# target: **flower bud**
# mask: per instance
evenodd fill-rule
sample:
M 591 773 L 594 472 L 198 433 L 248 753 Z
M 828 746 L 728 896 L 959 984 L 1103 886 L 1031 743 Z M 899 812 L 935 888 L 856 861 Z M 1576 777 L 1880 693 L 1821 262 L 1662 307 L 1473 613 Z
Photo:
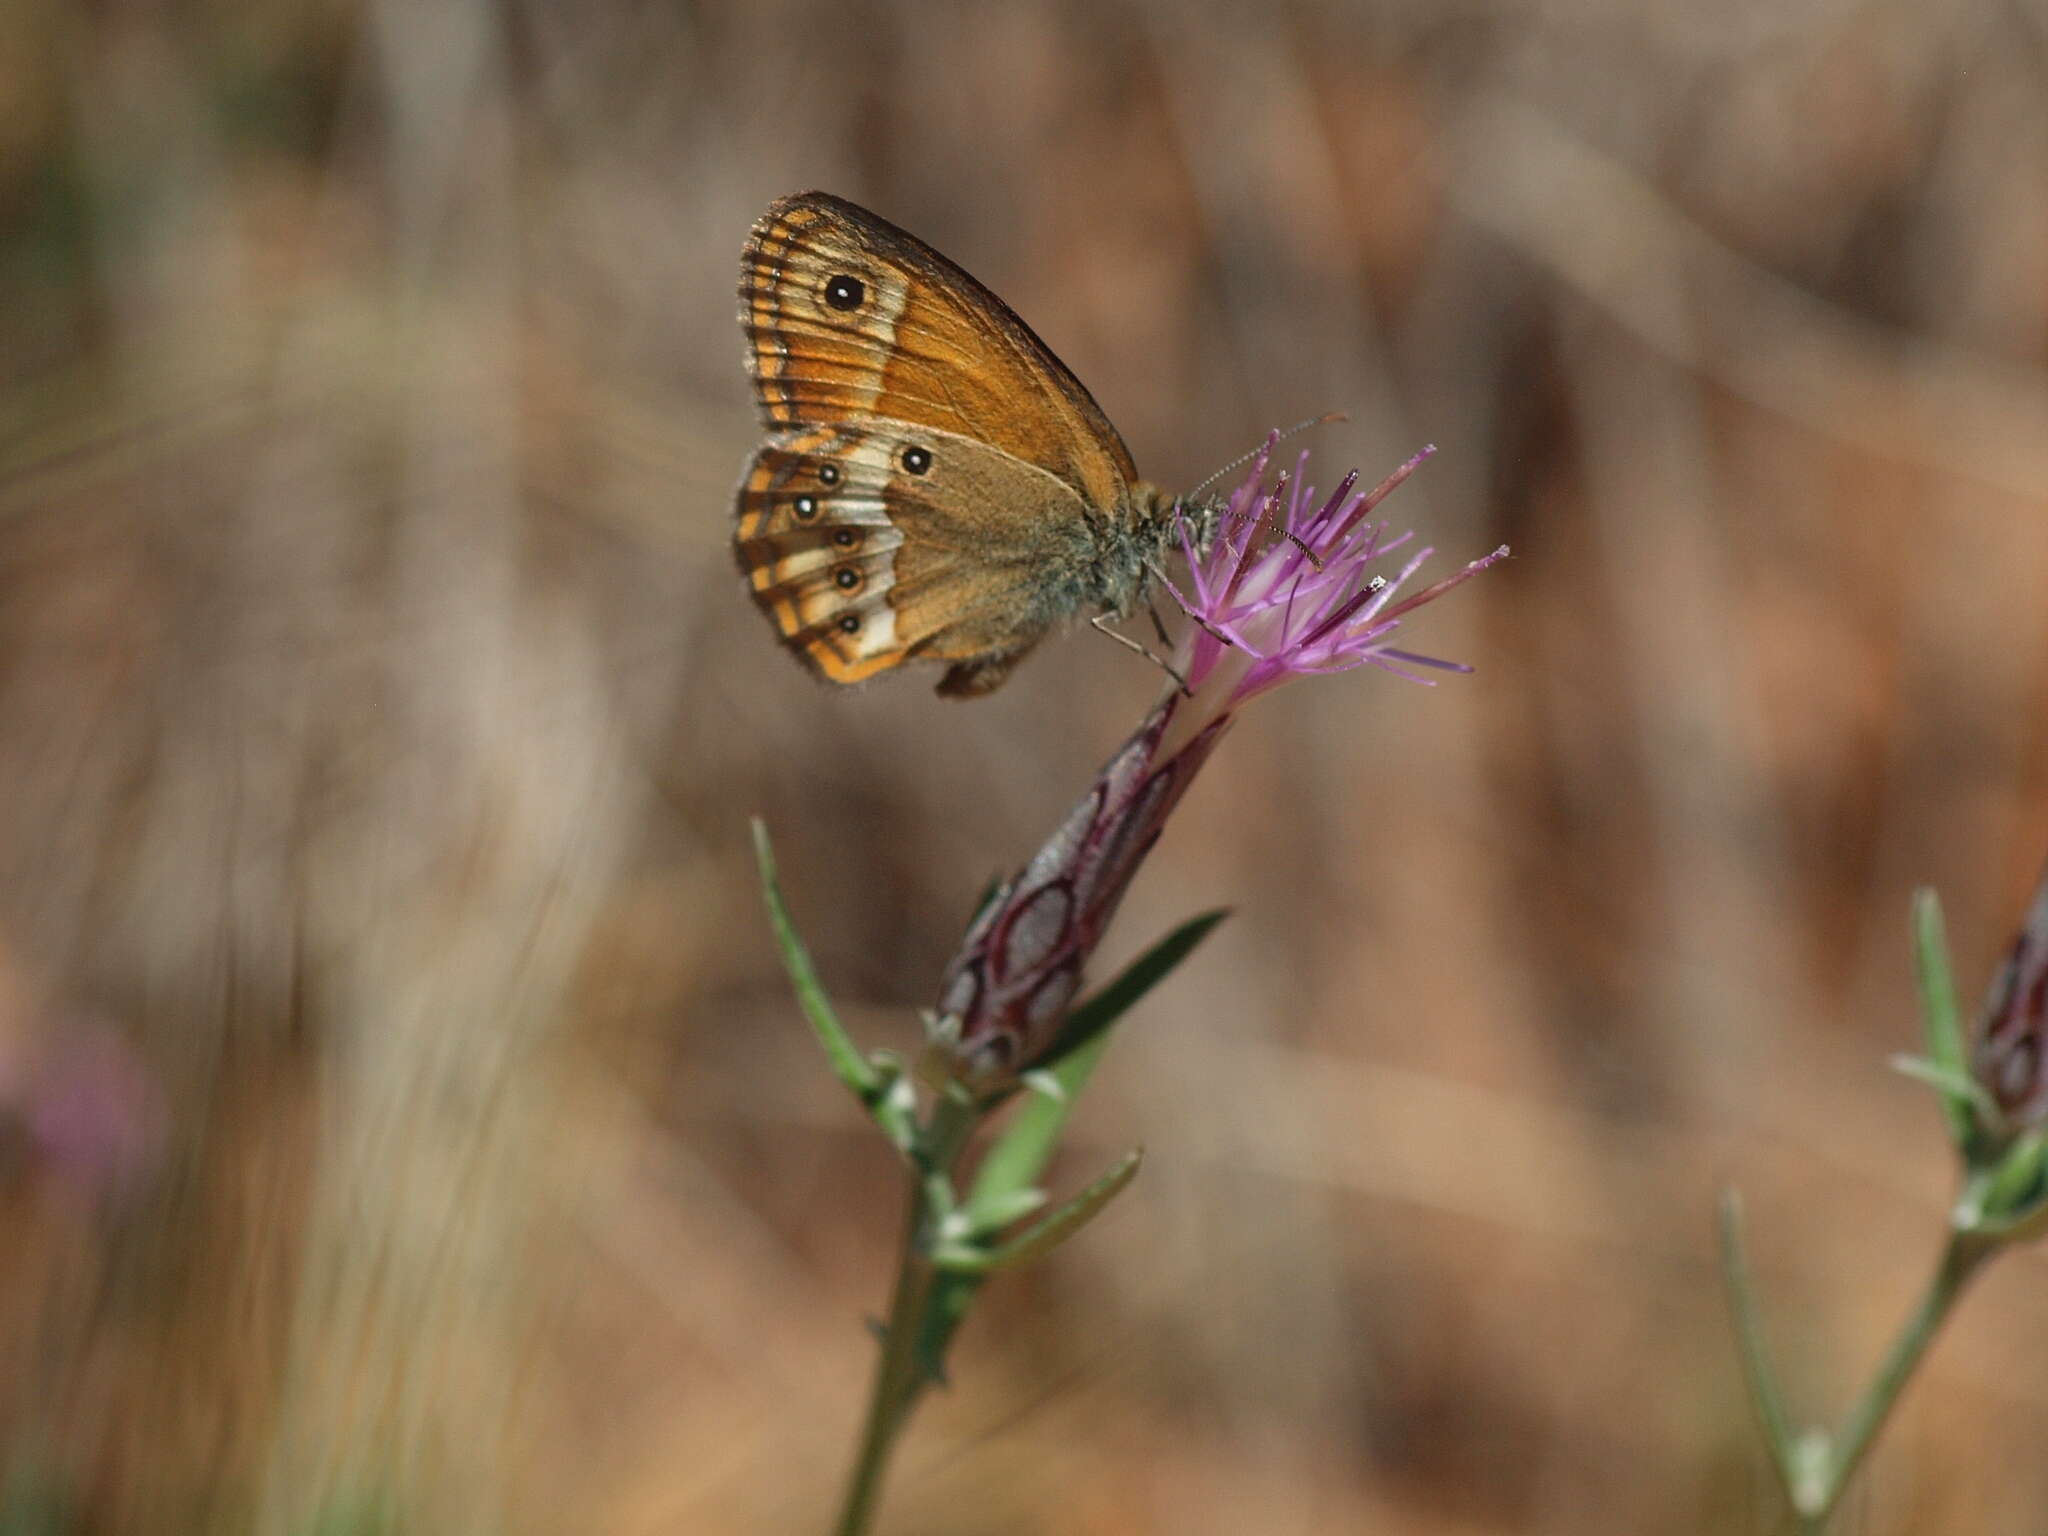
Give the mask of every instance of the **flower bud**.
M 1102 770 L 1091 789 L 1020 874 L 1000 887 L 979 912 L 945 974 L 937 1010 L 947 1026 L 953 1073 L 977 1087 L 991 1087 L 1032 1067 L 1053 1040 L 1081 984 L 1084 967 L 1161 828 L 1229 722 L 1217 719 L 1162 761 L 1156 755 L 1180 699 L 1158 707 Z
M 2026 922 L 2012 946 L 1988 997 L 1973 1061 L 1975 1074 L 2015 1130 L 2031 1127 L 2048 1115 L 2048 872 L 2044 875 Z

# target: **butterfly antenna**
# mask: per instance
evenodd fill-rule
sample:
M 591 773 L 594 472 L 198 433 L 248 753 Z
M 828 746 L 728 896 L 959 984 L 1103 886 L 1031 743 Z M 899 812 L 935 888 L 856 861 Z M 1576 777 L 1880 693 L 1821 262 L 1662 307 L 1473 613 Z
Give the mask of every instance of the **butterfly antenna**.
M 1219 469 L 1182 497 L 1183 501 L 1191 502 L 1210 486 L 1268 450 L 1268 444 L 1263 443 L 1257 447 L 1246 452 Z M 1281 431 L 1270 442 L 1275 445 L 1314 427 L 1345 421 L 1349 418 L 1342 412 L 1331 412 L 1301 421 Z

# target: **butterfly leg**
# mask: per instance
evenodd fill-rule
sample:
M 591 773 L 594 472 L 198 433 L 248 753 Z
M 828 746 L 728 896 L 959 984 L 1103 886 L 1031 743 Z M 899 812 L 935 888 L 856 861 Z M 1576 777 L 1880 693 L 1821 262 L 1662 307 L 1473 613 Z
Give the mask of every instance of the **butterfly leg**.
M 1193 612 L 1175 595 L 1176 604 L 1181 607 L 1185 616 L 1219 642 L 1235 649 L 1237 643 L 1199 615 Z M 1148 561 L 1145 567 L 1155 581 L 1173 595 L 1173 590 L 1166 580 L 1164 573 L 1155 565 Z M 1155 610 L 1154 618 L 1156 624 L 1157 618 Z
M 1171 649 L 1173 642 L 1164 625 L 1155 603 L 1148 594 L 1146 601 L 1146 608 L 1157 638 L 1162 647 Z
M 1110 626 L 1110 615 L 1098 614 L 1090 618 L 1089 623 L 1100 632 L 1151 661 L 1172 678 L 1184 696 L 1192 697 L 1192 691 L 1184 677 L 1165 660 L 1140 643 L 1122 634 Z

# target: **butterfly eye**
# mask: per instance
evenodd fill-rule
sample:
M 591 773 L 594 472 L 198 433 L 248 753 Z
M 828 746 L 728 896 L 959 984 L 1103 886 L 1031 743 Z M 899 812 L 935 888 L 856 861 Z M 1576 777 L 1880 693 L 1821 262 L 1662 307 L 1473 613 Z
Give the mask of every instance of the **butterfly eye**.
M 865 298 L 865 285 L 855 277 L 845 274 L 837 274 L 828 279 L 824 291 L 826 303 L 835 310 L 849 312 L 858 308 Z
M 817 515 L 818 507 L 816 499 L 808 495 L 802 495 L 795 499 L 793 506 L 796 517 L 802 521 L 809 521 Z
M 901 457 L 903 468 L 908 472 L 915 475 L 924 475 L 932 465 L 932 456 L 928 449 L 914 446 L 905 449 Z
M 838 484 L 840 477 L 840 469 L 835 465 L 828 462 L 819 466 L 817 473 L 819 481 L 828 487 Z

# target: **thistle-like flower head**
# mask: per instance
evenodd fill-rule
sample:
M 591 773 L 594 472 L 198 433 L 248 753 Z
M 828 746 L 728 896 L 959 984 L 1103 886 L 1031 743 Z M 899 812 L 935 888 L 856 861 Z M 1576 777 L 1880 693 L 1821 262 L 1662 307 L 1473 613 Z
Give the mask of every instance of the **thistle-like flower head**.
M 1296 678 L 1371 665 L 1428 685 L 1418 668 L 1467 673 L 1471 667 L 1397 648 L 1392 642 L 1405 616 L 1507 556 L 1505 545 L 1418 592 L 1399 594 L 1434 550 L 1417 549 L 1391 574 L 1376 568 L 1384 558 L 1411 545 L 1413 533 L 1390 534 L 1387 525 L 1369 520 L 1376 507 L 1435 451 L 1424 449 L 1367 492 L 1358 492 L 1355 470 L 1321 501 L 1306 479 L 1307 454 L 1268 487 L 1265 473 L 1278 435 L 1270 439 L 1229 501 L 1214 513 L 1208 547 L 1200 548 L 1192 525 L 1184 523 L 1182 536 L 1190 570 L 1188 590 L 1165 583 L 1191 622 L 1175 659 L 1202 723 L 1233 711 L 1251 698 Z
M 1390 642 L 1406 615 L 1507 555 L 1504 547 L 1404 600 L 1397 594 L 1431 551 L 1422 548 L 1389 577 L 1371 569 L 1377 560 L 1411 541 L 1367 520 L 1370 513 L 1428 454 L 1418 455 L 1367 494 L 1357 493 L 1355 473 L 1320 503 L 1303 477 L 1306 455 L 1270 489 L 1264 475 L 1277 437 L 1271 438 L 1230 500 L 1209 514 L 1206 548 L 1191 525 L 1184 535 L 1190 570 L 1189 591 L 1167 584 L 1191 622 L 1173 663 L 1181 679 L 1111 760 L 1063 825 L 1017 876 L 997 889 L 976 917 L 942 982 L 935 1037 L 954 1074 L 981 1088 L 999 1086 L 1036 1063 L 1056 1037 L 1093 950 L 1168 816 L 1244 702 L 1290 679 L 1372 665 L 1422 682 L 1415 668 L 1467 672 L 1470 668 L 1394 648 Z

